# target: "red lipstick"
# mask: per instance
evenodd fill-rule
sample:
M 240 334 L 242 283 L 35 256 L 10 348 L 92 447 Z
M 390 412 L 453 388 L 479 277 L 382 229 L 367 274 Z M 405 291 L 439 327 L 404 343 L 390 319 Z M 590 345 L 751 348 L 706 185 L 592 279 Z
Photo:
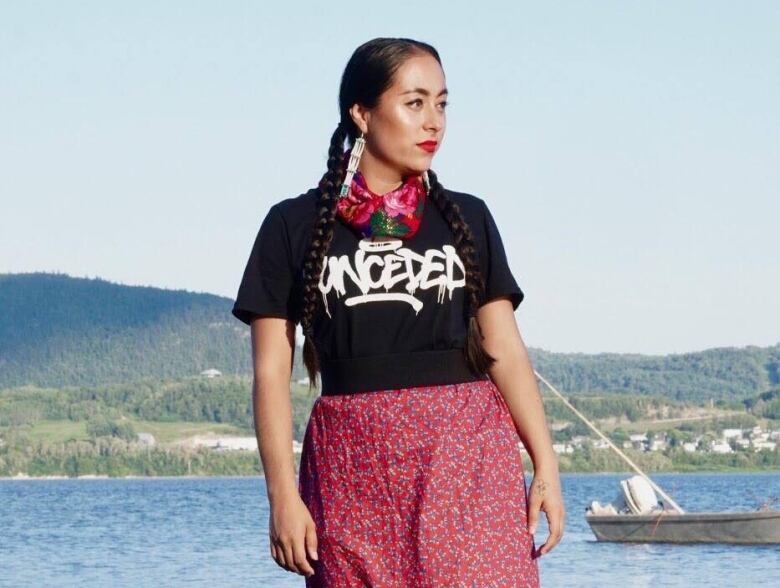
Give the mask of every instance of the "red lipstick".
M 437 141 L 429 140 L 417 144 L 418 146 L 427 151 L 432 153 L 436 150 L 438 143 Z

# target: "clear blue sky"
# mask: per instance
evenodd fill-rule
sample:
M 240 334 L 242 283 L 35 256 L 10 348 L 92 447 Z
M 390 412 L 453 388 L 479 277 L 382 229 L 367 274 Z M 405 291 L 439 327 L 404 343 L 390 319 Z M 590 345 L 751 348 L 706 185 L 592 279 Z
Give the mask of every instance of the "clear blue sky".
M 354 47 L 375 36 L 407 36 L 431 42 L 441 52 L 450 94 L 447 135 L 433 165 L 445 185 L 486 199 L 501 229 L 516 278 L 527 295 L 516 314 L 526 344 L 554 351 L 672 353 L 722 346 L 767 345 L 780 341 L 780 120 L 780 2 L 384 2 L 135 2 L 7 2 L 0 5 L 0 272 L 56 271 L 114 281 L 234 296 L 257 229 L 270 204 L 313 187 L 322 174 L 329 137 L 337 122 L 337 89 L 342 70 Z

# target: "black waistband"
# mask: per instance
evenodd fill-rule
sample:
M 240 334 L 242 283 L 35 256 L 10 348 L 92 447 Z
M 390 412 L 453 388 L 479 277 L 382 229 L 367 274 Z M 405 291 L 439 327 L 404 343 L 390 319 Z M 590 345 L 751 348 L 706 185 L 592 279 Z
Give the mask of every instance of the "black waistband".
M 334 395 L 402 388 L 427 385 L 451 384 L 490 379 L 487 374 L 476 374 L 471 371 L 462 348 L 441 350 L 432 350 L 335 360 L 322 360 L 321 367 L 322 395 Z

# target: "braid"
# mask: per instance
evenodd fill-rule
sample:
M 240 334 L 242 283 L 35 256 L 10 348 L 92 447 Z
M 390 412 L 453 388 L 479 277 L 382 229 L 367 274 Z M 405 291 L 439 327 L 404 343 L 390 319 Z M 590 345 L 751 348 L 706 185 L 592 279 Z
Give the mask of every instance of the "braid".
M 320 370 L 319 358 L 313 340 L 313 321 L 320 295 L 318 286 L 323 267 L 323 262 L 333 236 L 336 206 L 338 199 L 338 191 L 345 175 L 345 168 L 343 164 L 344 144 L 348 134 L 344 124 L 340 122 L 332 136 L 328 153 L 327 170 L 323 176 L 318 188 L 317 215 L 314 222 L 310 245 L 303 262 L 303 301 L 300 321 L 305 338 L 303 349 L 303 360 L 309 376 L 309 391 L 316 383 L 317 375 Z
M 300 322 L 304 333 L 303 358 L 309 377 L 309 389 L 316 385 L 320 364 L 313 338 L 313 322 L 320 296 L 318 285 L 326 253 L 332 240 L 336 206 L 338 199 L 338 191 L 345 175 L 344 142 L 349 134 L 341 122 L 332 135 L 328 156 L 327 169 L 318 187 L 317 213 L 308 250 L 303 263 L 303 302 Z M 463 218 L 459 206 L 448 197 L 435 172 L 429 169 L 430 190 L 428 197 L 441 212 L 453 235 L 457 252 L 464 264 L 466 273 L 464 317 L 468 324 L 467 343 L 464 352 L 471 369 L 476 373 L 485 373 L 496 360 L 484 348 L 482 343 L 483 337 L 476 317 L 480 296 L 484 291 L 484 279 L 476 259 L 477 252 L 472 231 Z
M 430 191 L 427 197 L 433 201 L 442 214 L 454 236 L 455 245 L 458 255 L 464 263 L 466 276 L 465 291 L 464 319 L 468 324 L 467 343 L 465 349 L 465 355 L 472 370 L 480 374 L 484 373 L 497 360 L 485 350 L 482 343 L 483 337 L 476 316 L 480 298 L 484 291 L 484 278 L 476 259 L 476 248 L 472 231 L 463 218 L 459 206 L 447 196 L 442 185 L 433 170 L 429 169 Z

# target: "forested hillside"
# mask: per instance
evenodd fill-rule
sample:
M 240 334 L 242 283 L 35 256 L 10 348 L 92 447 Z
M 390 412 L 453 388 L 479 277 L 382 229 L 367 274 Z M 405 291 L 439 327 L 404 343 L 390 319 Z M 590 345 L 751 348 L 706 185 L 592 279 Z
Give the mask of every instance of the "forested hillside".
M 770 347 L 715 348 L 697 352 L 659 356 L 607 353 L 594 354 L 572 353 L 556 353 L 539 350 L 530 350 L 535 369 L 560 390 L 570 393 L 587 392 L 602 392 L 665 396 L 672 399 L 697 401 L 741 399 L 763 393 L 780 383 L 780 343 Z
M 51 387 L 107 384 L 126 382 L 144 378 L 172 378 L 196 375 L 206 369 L 214 368 L 225 374 L 248 373 L 251 369 L 249 328 L 230 314 L 233 300 L 216 295 L 150 287 L 121 285 L 98 279 L 75 278 L 60 273 L 0 274 L 0 388 L 23 385 Z
M 126 383 L 146 379 L 187 378 L 213 367 L 228 376 L 251 373 L 249 329 L 230 314 L 232 299 L 211 294 L 116 284 L 100 279 L 76 278 L 57 273 L 0 274 L 0 388 L 28 385 L 55 388 L 66 386 L 91 386 Z M 780 385 L 780 344 L 769 347 L 719 348 L 697 352 L 660 356 L 608 353 L 558 353 L 533 348 L 529 349 L 535 369 L 564 393 L 609 393 L 660 396 L 684 401 L 737 400 L 756 396 Z M 304 377 L 300 347 L 296 350 L 293 379 Z

